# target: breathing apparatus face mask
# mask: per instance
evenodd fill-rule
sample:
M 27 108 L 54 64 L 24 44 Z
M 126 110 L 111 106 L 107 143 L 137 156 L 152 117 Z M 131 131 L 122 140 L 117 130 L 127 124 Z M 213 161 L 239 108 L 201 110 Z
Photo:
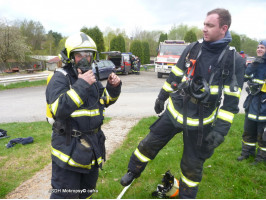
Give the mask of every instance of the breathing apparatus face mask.
M 76 69 L 80 69 L 82 72 L 83 73 L 87 72 L 88 70 L 92 70 L 92 64 L 91 66 L 93 59 L 93 53 L 91 52 L 75 52 L 74 55 L 75 62 L 74 66 Z

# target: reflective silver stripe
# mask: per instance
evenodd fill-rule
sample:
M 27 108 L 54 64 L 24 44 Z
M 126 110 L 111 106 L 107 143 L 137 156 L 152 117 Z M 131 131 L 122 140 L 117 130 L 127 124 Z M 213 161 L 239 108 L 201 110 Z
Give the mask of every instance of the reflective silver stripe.
M 184 72 L 179 68 L 175 65 L 172 69 L 172 71 L 175 75 L 181 77 L 179 76 L 183 76 Z
M 172 92 L 174 91 L 171 86 L 166 80 L 163 86 L 163 89 L 167 92 L 173 93 Z
M 80 107 L 83 103 L 82 99 L 81 99 L 77 93 L 76 93 L 74 89 L 69 89 L 71 90 L 67 91 L 67 93 L 75 104 L 78 106 L 76 107 Z
M 220 109 L 218 113 L 217 118 L 219 118 L 223 120 L 227 121 L 231 123 L 233 122 L 234 114 L 228 111 L 221 109 Z
M 243 139 L 242 141 L 245 145 L 252 146 L 256 146 L 256 143 L 251 143 L 245 142 Z
M 71 115 L 71 117 L 75 117 L 88 116 L 96 116 L 100 115 L 100 113 L 99 109 L 92 110 L 82 109 L 83 110 L 78 110 L 74 111 Z
M 137 150 L 139 149 L 137 148 L 134 153 L 138 159 L 142 162 L 148 162 L 151 160 L 149 158 L 139 152 L 141 151 Z
M 179 123 L 183 124 L 183 115 L 177 111 L 174 107 L 171 97 L 169 97 L 169 101 L 167 109 L 169 110 L 169 111 L 173 116 Z M 216 109 L 215 109 L 212 114 L 208 117 L 203 119 L 203 124 L 205 125 L 213 122 L 215 117 Z M 188 117 L 187 118 L 187 125 L 192 126 L 198 126 L 199 124 L 199 119 L 195 119 Z
M 195 182 L 191 180 L 190 180 L 183 175 L 181 171 L 181 178 L 184 183 L 186 183 L 187 186 L 191 187 L 195 187 L 199 185 L 199 182 Z
M 224 93 L 227 95 L 234 96 L 240 98 L 241 92 L 241 88 L 237 88 L 239 89 L 235 92 L 231 92 L 230 90 L 230 86 L 225 86 L 224 89 Z
M 251 78 L 253 76 L 249 75 L 246 75 L 245 73 L 244 77 L 247 78 Z

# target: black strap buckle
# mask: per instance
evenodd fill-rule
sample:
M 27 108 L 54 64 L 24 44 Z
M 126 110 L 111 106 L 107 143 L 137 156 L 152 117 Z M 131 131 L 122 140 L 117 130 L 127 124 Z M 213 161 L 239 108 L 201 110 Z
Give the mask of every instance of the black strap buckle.
M 73 129 L 72 131 L 72 135 L 70 136 L 75 137 L 80 137 L 83 133 L 77 130 Z

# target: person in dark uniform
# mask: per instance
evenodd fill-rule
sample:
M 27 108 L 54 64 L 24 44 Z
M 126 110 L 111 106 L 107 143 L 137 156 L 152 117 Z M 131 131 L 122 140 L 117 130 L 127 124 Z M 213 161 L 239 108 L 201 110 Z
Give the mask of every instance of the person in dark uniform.
M 160 150 L 178 133 L 183 132 L 183 136 L 184 148 L 181 163 L 181 177 L 179 181 L 179 198 L 196 198 L 198 187 L 202 179 L 203 167 L 204 162 L 213 155 L 215 149 L 222 143 L 230 128 L 235 114 L 239 112 L 238 104 L 243 83 L 245 66 L 245 62 L 241 56 L 237 53 L 234 48 L 228 46 L 232 39 L 228 30 L 231 23 L 231 16 L 228 10 L 219 8 L 208 12 L 204 22 L 203 35 L 203 40 L 191 44 L 185 49 L 176 66 L 174 66 L 169 76 L 165 82 L 155 102 L 155 110 L 157 114 L 161 113 L 164 109 L 164 103 L 168 99 L 168 105 L 166 110 L 150 128 L 150 132 L 139 144 L 135 151 L 133 152 L 128 165 L 128 171 L 121 179 L 120 183 L 124 186 L 129 185 L 135 178 L 139 177 L 149 161 L 154 159 Z M 219 103 L 223 92 L 224 98 L 222 104 Z
M 255 156 L 256 150 L 256 144 L 258 141 L 258 148 L 254 164 L 261 162 L 266 161 L 266 82 L 265 84 L 266 76 L 266 40 L 262 40 L 258 45 L 257 50 L 257 55 L 256 59 L 252 63 L 248 65 L 245 71 L 245 78 L 247 82 L 249 95 L 247 97 L 243 105 L 246 113 L 245 117 L 244 132 L 242 136 L 242 150 L 241 155 L 237 158 L 238 162 L 248 158 L 251 156 Z
M 92 63 L 96 56 L 97 50 L 94 41 L 86 34 L 81 32 L 71 36 L 66 40 L 64 48 L 61 53 L 62 61 L 66 64 L 54 73 L 50 80 L 46 90 L 46 100 L 54 120 L 52 128 L 53 129 L 51 146 L 52 160 L 52 177 L 51 181 L 52 187 L 51 194 L 51 198 L 69 199 L 76 198 L 90 198 L 95 191 L 99 168 L 101 168 L 102 163 L 105 159 L 105 136 L 100 126 L 103 124 L 105 108 L 117 101 L 121 91 L 121 82 L 119 77 L 113 73 L 108 76 L 106 88 L 99 82 L 92 69 Z

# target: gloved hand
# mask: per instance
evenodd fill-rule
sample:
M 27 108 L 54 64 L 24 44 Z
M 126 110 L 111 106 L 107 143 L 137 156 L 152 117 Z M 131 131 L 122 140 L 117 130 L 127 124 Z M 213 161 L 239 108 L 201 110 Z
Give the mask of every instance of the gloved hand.
M 208 149 L 211 150 L 212 150 L 219 146 L 224 140 L 224 136 L 219 133 L 215 131 L 211 131 L 206 138 L 206 140 L 208 143 Z
M 254 61 L 253 60 L 253 64 L 256 64 L 254 65 L 264 63 L 264 59 L 261 57 L 256 57 Z
M 164 102 L 166 102 L 158 98 L 156 100 L 154 109 L 157 114 L 160 114 L 164 109 Z

